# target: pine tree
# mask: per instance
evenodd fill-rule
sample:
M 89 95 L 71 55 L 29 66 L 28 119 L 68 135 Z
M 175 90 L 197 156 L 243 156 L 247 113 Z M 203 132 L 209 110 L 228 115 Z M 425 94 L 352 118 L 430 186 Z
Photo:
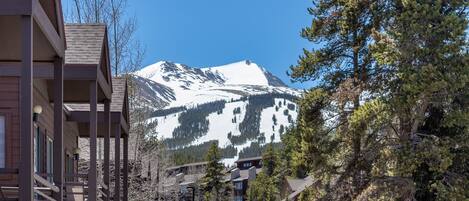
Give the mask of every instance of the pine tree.
M 217 143 L 212 143 L 208 151 L 206 156 L 206 160 L 208 163 L 206 169 L 205 175 L 202 179 L 202 189 L 204 194 L 205 200 L 214 200 L 218 201 L 221 200 L 225 200 L 226 186 L 223 181 L 223 172 L 224 166 L 220 163 L 221 155 Z
M 315 2 L 315 7 L 308 10 L 313 16 L 312 26 L 303 30 L 302 37 L 322 45 L 313 51 L 304 51 L 305 55 L 300 58 L 298 65 L 291 68 L 291 77 L 299 81 L 318 80 L 320 84 L 306 93 L 299 103 L 299 113 L 296 130 L 299 134 L 298 149 L 289 146 L 292 169 L 304 170 L 319 181 L 302 199 L 339 200 L 379 200 L 384 198 L 391 200 L 466 200 L 469 196 L 464 186 L 468 185 L 468 152 L 469 92 L 467 84 L 469 80 L 469 66 L 467 28 L 467 1 L 435 1 L 431 0 L 411 1 L 390 0 L 386 1 L 340 1 L 324 0 Z
M 249 201 L 273 201 L 278 200 L 278 196 L 277 196 L 279 193 L 273 178 L 268 176 L 266 173 L 262 172 L 257 175 L 257 176 L 255 180 L 249 183 L 249 186 L 247 192 L 247 196 Z
M 272 143 L 271 143 L 267 145 L 265 150 L 262 156 L 263 167 L 263 171 L 267 174 L 266 175 L 270 177 L 274 175 L 274 171 L 278 170 L 277 169 L 278 162 L 278 158 L 276 153 L 273 147 Z
M 263 171 L 257 175 L 256 179 L 249 183 L 248 190 L 248 200 L 253 201 L 259 201 L 263 200 L 270 201 L 278 200 L 279 196 L 279 183 L 281 175 L 280 172 L 278 155 L 273 146 L 270 142 L 266 147 L 262 156 L 263 167 Z
M 281 163 L 286 175 L 290 175 L 295 177 L 302 178 L 306 177 L 306 168 L 299 165 L 303 165 L 305 163 L 294 160 L 296 156 L 301 152 L 300 146 L 301 138 L 301 134 L 296 126 L 287 129 L 284 135 L 281 136 L 281 140 L 283 145 L 282 150 L 280 155 Z
M 469 193 L 466 189 L 469 184 L 468 163 L 469 145 L 468 141 L 469 103 L 469 62 L 467 28 L 468 30 L 467 1 L 397 1 L 392 9 L 391 26 L 387 27 L 385 32 L 376 35 L 377 44 L 373 46 L 373 51 L 381 68 L 391 71 L 395 75 L 386 84 L 392 96 L 387 97 L 390 112 L 395 115 L 394 131 L 401 149 L 394 149 L 396 165 L 391 171 L 402 178 L 410 177 L 415 186 L 411 185 L 415 200 L 465 200 L 469 198 Z
M 347 0 L 341 1 L 326 0 L 322 1 L 314 1 L 316 7 L 308 9 L 313 18 L 312 26 L 304 29 L 301 35 L 309 41 L 324 44 L 312 51 L 304 50 L 304 56 L 301 56 L 297 66 L 291 67 L 291 76 L 298 81 L 304 81 L 322 78 L 318 89 L 314 89 L 307 93 L 301 103 L 303 107 L 300 111 L 298 124 L 302 134 L 301 151 L 297 156 L 298 166 L 305 167 L 319 178 L 321 178 L 324 185 L 330 185 L 333 177 L 338 177 L 335 190 L 330 190 L 330 195 L 338 195 L 334 199 L 354 196 L 365 186 L 371 170 L 366 168 L 366 164 L 362 162 L 363 152 L 362 148 L 368 146 L 365 142 L 363 130 L 348 130 L 348 120 L 353 111 L 360 107 L 359 99 L 362 92 L 370 89 L 369 81 L 375 78 L 371 76 L 374 71 L 373 60 L 368 44 L 372 38 L 372 31 L 380 28 L 383 13 L 379 13 L 384 5 L 383 1 L 361 1 Z M 327 107 L 338 115 L 339 122 L 330 129 L 325 128 L 324 120 L 320 113 Z M 344 191 L 351 194 L 343 195 L 344 189 L 351 186 L 355 186 Z

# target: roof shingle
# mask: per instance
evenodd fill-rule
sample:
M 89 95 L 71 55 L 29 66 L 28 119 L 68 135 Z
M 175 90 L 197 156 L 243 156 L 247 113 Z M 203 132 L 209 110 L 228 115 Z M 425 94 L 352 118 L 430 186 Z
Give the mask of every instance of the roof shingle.
M 113 78 L 112 81 L 113 87 L 112 85 L 113 90 L 110 108 L 111 112 L 125 112 L 123 110 L 125 98 L 126 83 L 126 79 L 124 78 Z M 90 109 L 89 104 L 65 104 L 67 108 L 71 111 L 89 111 Z M 104 107 L 103 104 L 98 104 L 98 111 L 104 111 Z
M 67 48 L 65 52 L 65 64 L 99 64 L 102 52 L 103 42 L 105 36 L 106 30 L 106 26 L 103 24 L 66 24 L 64 28 L 65 32 Z

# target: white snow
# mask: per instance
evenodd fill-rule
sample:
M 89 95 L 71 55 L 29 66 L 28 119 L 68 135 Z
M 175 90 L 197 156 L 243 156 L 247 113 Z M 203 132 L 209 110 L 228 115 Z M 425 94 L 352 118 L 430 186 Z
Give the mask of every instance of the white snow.
M 230 167 L 234 165 L 235 161 L 239 160 L 238 159 L 238 157 L 233 157 L 235 158 L 224 158 L 220 161 L 227 167 Z
M 203 68 L 202 71 L 210 71 L 218 73 L 222 75 L 225 79 L 225 84 L 230 85 L 261 85 L 266 86 L 268 85 L 268 81 L 263 71 L 257 64 L 245 61 L 238 62 L 222 66 L 207 68 Z
M 232 158 L 223 158 L 221 162 L 225 164 L 225 166 L 231 166 L 233 165 L 235 161 L 239 159 L 239 155 L 238 157 L 239 152 L 245 148 L 248 148 L 251 144 L 253 142 L 257 142 L 257 140 L 250 140 L 245 143 L 241 145 L 235 145 L 234 147 L 237 149 L 238 153 L 237 155 Z
M 213 140 L 218 140 L 219 147 L 225 147 L 231 144 L 231 143 L 227 136 L 230 131 L 234 135 L 240 135 L 239 128 L 239 124 L 243 119 L 245 115 L 246 108 L 247 102 L 243 101 L 236 101 L 238 102 L 226 103 L 224 108 L 222 114 L 217 114 L 217 112 L 211 113 L 207 118 L 209 121 L 209 129 L 207 134 L 196 140 L 191 145 L 196 145 Z M 242 108 L 240 114 L 233 115 L 233 110 L 238 107 Z M 232 123 L 232 119 L 236 117 L 236 123 Z
M 244 95 L 249 95 L 271 93 L 275 92 L 282 93 L 286 93 L 294 95 L 300 95 L 300 91 L 286 87 L 276 87 L 268 85 L 268 81 L 263 69 L 254 63 L 243 61 L 216 67 L 204 68 L 200 68 L 201 74 L 196 73 L 195 69 L 183 66 L 182 64 L 161 61 L 148 66 L 136 72 L 135 74 L 142 77 L 147 78 L 172 89 L 175 94 L 176 100 L 171 102 L 165 108 L 184 106 L 193 106 L 218 100 L 234 100 L 238 99 Z M 216 80 L 211 80 L 206 76 L 209 74 L 217 75 L 224 79 L 222 83 Z M 165 71 L 165 65 L 172 64 L 177 68 L 173 71 Z
M 173 136 L 172 134 L 175 128 L 177 128 L 180 124 L 178 119 L 180 114 L 180 111 L 179 113 L 175 113 L 165 116 L 163 116 L 152 118 L 152 120 L 156 120 L 158 122 L 158 126 L 156 127 L 156 131 L 158 135 L 158 137 L 163 138 L 172 138 Z
M 216 140 L 219 142 L 219 146 L 223 148 L 231 145 L 231 143 L 227 136 L 230 131 L 233 136 L 241 135 L 239 129 L 239 125 L 245 117 L 248 101 L 235 101 L 226 103 L 221 115 L 214 112 L 208 115 L 207 119 L 209 120 L 209 128 L 207 134 L 193 141 L 189 146 L 202 144 L 209 141 Z M 293 103 L 289 100 L 286 100 L 282 98 L 276 98 L 274 107 L 265 108 L 261 113 L 260 128 L 260 132 L 265 134 L 266 139 L 265 143 L 269 143 L 271 135 L 275 134 L 274 142 L 280 142 L 281 138 L 279 133 L 280 125 L 283 125 L 285 129 L 291 124 L 288 121 L 288 116 L 283 115 L 283 111 L 288 108 L 286 104 Z M 170 115 L 153 118 L 149 120 L 158 120 L 158 125 L 155 131 L 158 133 L 159 137 L 164 139 L 172 137 L 172 133 L 176 127 L 180 125 L 178 119 L 181 112 L 170 114 Z M 252 142 L 256 142 L 256 140 L 250 140 L 243 144 L 233 146 L 238 149 L 238 153 L 245 148 L 249 147 Z M 223 159 L 226 165 L 229 165 L 238 159 L 238 156 L 234 156 L 236 157 Z M 296 106 L 294 110 L 289 110 L 289 114 L 291 114 L 293 120 L 296 120 L 297 115 Z M 277 125 L 273 124 L 272 117 L 275 113 L 277 120 Z M 240 113 L 234 115 L 233 112 L 238 106 L 240 109 Z M 236 123 L 232 123 L 233 117 L 236 117 Z M 279 107 L 278 111 L 275 110 L 275 105 Z M 279 106 L 279 102 L 282 102 L 281 106 Z M 275 130 L 271 130 L 273 125 Z
M 260 127 L 260 133 L 265 133 L 266 143 L 271 142 L 271 136 L 274 135 L 274 142 L 281 142 L 280 130 L 280 126 L 283 125 L 285 130 L 289 127 L 290 123 L 288 123 L 288 116 L 284 115 L 284 110 L 288 109 L 286 104 L 290 104 L 293 102 L 284 99 L 276 98 L 274 107 L 270 107 L 263 110 L 261 114 Z M 293 120 L 296 120 L 297 116 L 296 105 L 295 103 L 295 110 L 289 110 L 289 114 L 291 115 Z M 277 120 L 277 124 L 275 126 L 273 120 L 273 116 L 274 114 Z M 275 110 L 275 106 L 279 107 L 278 111 Z M 279 103 L 280 101 L 282 104 L 280 106 Z M 284 103 L 285 100 L 286 105 Z
M 168 100 L 168 105 L 165 109 L 181 106 L 185 106 L 188 108 L 194 107 L 200 104 L 221 100 L 227 101 L 221 115 L 214 112 L 205 117 L 209 120 L 209 128 L 207 134 L 197 139 L 187 146 L 193 145 L 197 145 L 214 140 L 218 141 L 220 147 L 226 147 L 232 144 L 227 136 L 231 131 L 231 135 L 236 136 L 241 135 L 239 129 L 239 125 L 244 119 L 248 102 L 239 100 L 243 96 L 271 93 L 279 93 L 290 94 L 298 97 L 302 93 L 298 90 L 286 87 L 270 86 L 264 69 L 253 63 L 246 61 L 242 61 L 221 66 L 206 68 L 195 69 L 176 63 L 172 63 L 161 61 L 144 68 L 134 73 L 137 75 L 149 79 L 172 89 L 176 100 Z M 275 136 L 274 142 L 281 142 L 279 130 L 281 124 L 285 129 L 289 126 L 288 117 L 282 113 L 287 107 L 283 98 L 276 98 L 274 107 L 265 108 L 261 113 L 260 126 L 260 132 L 265 133 L 266 143 L 270 142 L 270 137 L 273 133 Z M 158 137 L 165 139 L 172 138 L 172 133 L 180 124 L 178 119 L 181 112 L 149 119 L 149 121 L 156 120 L 158 123 L 156 130 Z M 243 149 L 248 147 L 258 140 L 252 140 L 240 145 L 235 145 L 239 153 Z M 238 159 L 238 155 L 234 157 L 222 159 L 226 165 L 231 165 Z M 297 114 L 296 106 L 294 111 L 289 111 L 293 120 L 296 120 Z M 238 107 L 242 110 L 240 114 L 233 114 L 233 110 Z M 273 125 L 272 117 L 275 113 L 277 120 L 277 125 Z M 275 107 L 281 101 L 282 105 L 276 112 Z M 236 117 L 236 123 L 231 122 L 234 117 Z M 155 96 L 158 96 L 159 92 L 155 90 Z M 288 100 L 284 100 L 287 104 L 292 102 Z

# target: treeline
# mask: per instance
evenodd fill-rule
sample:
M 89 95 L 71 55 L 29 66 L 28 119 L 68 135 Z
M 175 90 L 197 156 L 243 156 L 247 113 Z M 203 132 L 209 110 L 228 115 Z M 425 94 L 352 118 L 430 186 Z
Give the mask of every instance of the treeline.
M 175 165 L 179 165 L 196 162 L 200 162 L 205 160 L 205 156 L 210 147 L 211 144 L 214 143 L 218 144 L 218 140 L 214 140 L 212 141 L 204 142 L 204 143 L 197 145 L 187 147 L 175 150 L 171 150 L 170 153 L 172 160 Z M 231 145 L 224 148 L 219 148 L 222 158 L 231 158 L 235 157 L 238 151 L 234 146 Z
M 225 101 L 216 101 L 199 105 L 196 107 L 188 109 L 180 114 L 178 118 L 180 125 L 174 129 L 173 134 L 173 138 L 165 139 L 165 144 L 171 149 L 187 145 L 203 135 L 207 134 L 209 127 L 209 121 L 206 117 L 213 112 L 222 111 L 225 106 Z
M 210 123 L 207 118 L 209 114 L 213 113 L 222 114 L 226 101 L 222 100 L 199 105 L 196 107 L 187 109 L 187 108 L 183 106 L 153 112 L 153 116 L 163 116 L 183 111 L 178 118 L 180 125 L 173 132 L 173 138 L 164 140 L 169 150 L 187 145 L 198 138 L 207 134 Z M 245 117 L 239 127 L 241 135 L 237 136 L 228 135 L 228 136 L 232 144 L 235 145 L 243 144 L 250 140 L 258 139 L 260 135 L 259 129 L 260 125 L 260 113 L 266 108 L 274 106 L 276 98 L 281 98 L 292 101 L 296 101 L 297 97 L 287 94 L 275 94 L 266 94 L 243 97 L 238 101 L 248 101 Z M 295 110 L 295 105 L 291 103 L 287 105 L 285 100 L 282 105 L 286 105 L 289 109 Z M 241 113 L 241 108 L 238 107 L 233 110 L 234 115 Z M 293 122 L 291 115 L 286 114 L 289 118 L 289 122 Z M 237 123 L 236 118 L 232 118 L 232 123 Z
M 277 98 L 282 98 L 286 100 L 294 101 L 298 98 L 289 94 L 275 94 L 266 94 L 249 96 L 248 99 L 249 101 L 246 107 L 246 112 L 245 117 L 241 123 L 240 122 L 239 128 L 241 135 L 235 136 L 230 135 L 229 138 L 232 144 L 237 145 L 243 144 L 250 140 L 255 140 L 262 136 L 260 134 L 260 123 L 261 113 L 265 108 L 272 107 L 276 105 L 275 100 Z M 286 105 L 286 101 L 283 101 L 283 104 Z M 292 106 L 287 106 L 288 108 L 292 108 Z M 290 118 L 291 123 L 293 121 L 291 117 Z M 282 102 L 278 103 L 282 105 Z M 287 117 L 290 114 L 286 114 Z M 294 106 L 293 104 L 293 109 L 295 109 Z
M 181 107 L 174 107 L 166 109 L 157 110 L 152 113 L 152 117 L 156 117 L 165 116 L 176 113 L 187 110 L 188 109 L 184 106 L 179 106 Z
M 263 145 L 257 142 L 252 142 L 250 146 L 245 148 L 240 151 L 238 155 L 239 157 L 239 159 L 246 158 L 261 156 L 269 144 L 265 144 Z M 282 143 L 270 143 L 273 147 L 277 149 L 281 149 L 283 147 Z

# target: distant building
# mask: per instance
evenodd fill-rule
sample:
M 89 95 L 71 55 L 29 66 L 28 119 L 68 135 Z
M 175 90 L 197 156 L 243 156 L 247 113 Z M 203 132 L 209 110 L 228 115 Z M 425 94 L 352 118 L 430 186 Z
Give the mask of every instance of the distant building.
M 187 174 L 196 173 L 202 173 L 205 171 L 207 164 L 207 162 L 198 162 L 194 163 L 186 164 L 175 166 L 173 166 L 166 169 L 166 173 L 168 176 L 180 174 L 179 173 Z
M 193 163 L 174 166 L 170 167 L 165 170 L 166 176 L 166 182 L 162 185 L 166 188 L 161 189 L 163 194 L 174 194 L 178 196 L 178 200 L 185 200 L 189 201 L 196 200 L 200 200 L 201 196 L 200 191 L 199 181 L 205 176 L 205 170 L 207 166 L 207 162 L 196 162 L 198 163 Z M 170 197 L 169 195 L 165 197 Z M 167 190 L 170 189 L 170 191 Z
M 240 160 L 235 161 L 236 165 L 236 167 L 240 169 L 241 170 L 245 170 L 250 168 L 251 167 L 262 168 L 262 157 L 258 156 L 260 157 L 255 157 L 239 159 Z
M 170 192 L 162 188 L 164 194 L 177 194 L 178 200 L 201 200 L 202 194 L 200 188 L 200 180 L 205 176 L 205 170 L 207 166 L 207 162 L 199 162 L 193 163 L 170 167 L 166 169 L 166 176 L 165 189 L 174 189 Z M 236 164 L 235 168 L 230 170 L 226 170 L 226 174 L 224 178 L 225 183 L 231 183 L 233 186 L 233 200 L 238 201 L 242 201 L 246 200 L 246 195 L 249 184 L 262 170 L 262 157 L 254 157 L 250 158 L 241 159 L 235 162 Z
M 179 199 L 185 201 L 200 200 L 201 195 L 199 185 L 199 181 L 206 175 L 204 174 L 194 174 L 184 175 L 182 172 L 175 176 L 177 177 L 178 191 Z
M 232 182 L 233 186 L 233 200 L 237 201 L 241 201 L 246 200 L 247 190 L 250 182 L 253 181 L 260 172 L 263 169 L 259 168 L 254 167 L 256 166 L 251 166 L 249 169 L 245 170 L 240 170 L 238 167 L 232 170 L 231 169 L 229 182 Z
M 257 175 L 262 171 L 262 157 L 252 157 L 248 158 L 240 159 L 236 161 L 236 168 L 230 171 L 230 180 L 233 185 L 233 200 L 237 201 L 241 201 L 246 200 L 247 190 L 250 182 L 255 179 Z
M 175 194 L 178 200 L 191 201 L 201 200 L 203 195 L 200 186 L 200 181 L 205 175 L 205 170 L 207 166 L 207 162 L 196 162 L 198 163 L 193 163 L 170 167 L 166 169 L 166 177 L 164 187 L 162 194 Z M 257 175 L 262 171 L 262 157 L 253 157 L 249 158 L 246 158 L 235 161 L 235 167 L 226 171 L 223 182 L 232 184 L 232 193 L 234 201 L 243 201 L 247 200 L 247 192 L 250 182 L 256 179 Z M 285 177 L 281 191 L 281 197 L 285 200 L 296 200 L 299 195 L 307 188 L 315 184 L 315 182 L 311 176 L 303 178 Z

